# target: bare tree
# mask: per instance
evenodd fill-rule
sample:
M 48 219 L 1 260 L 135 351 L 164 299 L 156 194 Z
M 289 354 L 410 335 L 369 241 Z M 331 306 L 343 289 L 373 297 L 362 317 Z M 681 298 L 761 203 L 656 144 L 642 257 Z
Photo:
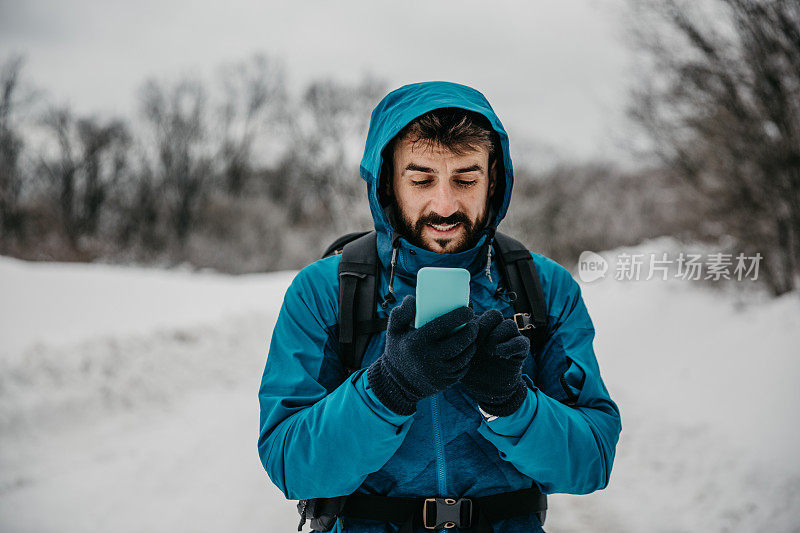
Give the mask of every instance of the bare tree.
M 90 119 L 82 119 L 77 122 L 77 132 L 81 145 L 81 171 L 84 182 L 82 193 L 83 198 L 81 203 L 82 211 L 80 221 L 82 230 L 91 235 L 97 232 L 100 215 L 115 185 L 120 182 L 128 167 L 128 150 L 131 140 L 125 125 L 121 120 L 113 120 L 103 123 Z
M 212 177 L 212 153 L 208 141 L 205 91 L 198 81 L 184 80 L 170 86 L 151 80 L 142 88 L 142 111 L 152 133 L 149 157 L 150 170 L 160 185 L 160 189 L 173 230 L 179 244 L 184 244 L 196 219 L 198 206 Z
M 55 141 L 54 149 L 40 155 L 40 168 L 47 177 L 46 191 L 52 191 L 51 197 L 59 214 L 62 226 L 72 248 L 76 250 L 80 249 L 79 238 L 86 235 L 93 236 L 98 232 L 98 222 L 111 191 L 127 168 L 127 154 L 130 138 L 127 128 L 121 120 L 113 119 L 105 122 L 94 118 L 77 118 L 67 108 L 53 108 L 44 116 L 43 123 Z
M 358 168 L 370 111 L 383 93 L 383 84 L 368 76 L 352 84 L 321 80 L 310 83 L 298 98 L 287 98 L 282 63 L 272 58 L 257 56 L 221 69 L 221 93 L 194 79 L 146 82 L 140 90 L 141 123 L 76 116 L 70 109 L 51 107 L 25 127 L 16 117 L 20 60 L 8 63 L 0 76 L 0 234 L 5 239 L 15 222 L 24 218 L 34 240 L 19 243 L 10 252 L 30 257 L 68 257 L 84 261 L 100 254 L 127 259 L 164 259 L 164 254 L 200 265 L 210 265 L 234 271 L 297 267 L 307 262 L 336 233 L 368 226 L 371 221 Z M 25 138 L 39 148 L 27 149 L 23 173 L 19 164 Z M 20 189 L 30 194 L 20 200 Z
M 285 78 L 282 64 L 263 55 L 257 54 L 248 61 L 225 65 L 219 71 L 224 93 L 222 101 L 218 109 L 221 137 L 219 154 L 217 158 L 225 190 L 232 195 L 240 195 L 247 190 L 254 173 L 254 165 L 264 161 L 256 161 L 255 147 L 267 151 L 270 147 L 265 136 L 269 132 L 268 126 L 285 118 L 282 113 L 286 100 Z
M 22 136 L 15 121 L 15 113 L 17 105 L 18 84 L 23 62 L 22 56 L 12 56 L 0 68 L 0 237 L 5 238 L 12 235 L 19 238 L 23 221 L 19 203 L 23 181 L 19 162 L 24 144 Z
M 800 268 L 800 3 L 788 0 L 711 0 L 699 4 L 673 0 L 634 3 L 637 44 L 647 52 L 652 63 L 636 89 L 631 113 L 650 138 L 657 154 L 677 176 L 706 201 L 707 216 L 718 223 L 724 232 L 734 237 L 744 252 L 762 251 L 765 257 L 764 274 L 775 295 L 795 289 Z
M 116 232 L 116 241 L 120 248 L 131 248 L 137 256 L 148 259 L 164 249 L 167 244 L 169 233 L 168 228 L 164 228 L 161 223 L 163 216 L 162 204 L 159 192 L 160 188 L 152 174 L 149 166 L 146 162 L 139 165 L 136 172 L 124 183 L 125 187 L 118 188 L 113 199 L 117 206 L 119 214 L 118 220 L 115 226 Z
M 624 170 L 611 163 L 589 162 L 577 164 L 562 163 L 548 170 L 532 172 L 522 167 L 515 167 L 514 194 L 509 213 L 503 223 L 504 231 L 518 236 L 533 250 L 539 251 L 565 265 L 574 265 L 583 250 L 606 250 L 622 246 L 629 246 L 660 235 L 671 235 L 679 239 L 688 237 L 689 230 L 707 232 L 695 207 L 696 199 L 683 188 L 674 186 L 671 174 L 659 168 L 630 170 Z
M 331 80 L 314 81 L 308 86 L 296 108 L 296 115 L 292 122 L 291 147 L 281 165 L 279 174 L 286 189 L 283 193 L 290 207 L 291 223 L 325 225 L 335 233 L 352 228 L 352 208 L 356 202 L 363 202 L 364 185 L 355 171 L 366 134 L 370 112 L 384 91 L 384 83 L 372 77 L 367 76 L 355 85 L 342 84 Z

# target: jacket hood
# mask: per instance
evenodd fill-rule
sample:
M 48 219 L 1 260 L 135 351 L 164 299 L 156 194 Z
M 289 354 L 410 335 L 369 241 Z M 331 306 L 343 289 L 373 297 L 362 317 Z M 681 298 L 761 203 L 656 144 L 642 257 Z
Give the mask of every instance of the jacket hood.
M 361 177 L 366 181 L 371 212 L 377 232 L 391 235 L 394 229 L 384 208 L 380 203 L 379 191 L 384 148 L 408 123 L 431 110 L 449 107 L 459 108 L 479 113 L 487 118 L 499 136 L 502 155 L 497 162 L 503 162 L 490 212 L 488 226 L 494 230 L 507 212 L 513 185 L 513 168 L 509 153 L 508 137 L 501 122 L 482 93 L 470 87 L 454 83 L 437 81 L 417 83 L 403 86 L 387 94 L 372 112 L 364 154 L 360 167 Z
M 384 307 L 395 300 L 393 284 L 397 281 L 415 285 L 416 274 L 423 266 L 454 267 L 465 268 L 471 272 L 473 282 L 486 285 L 485 290 L 493 291 L 497 289 L 498 278 L 497 267 L 491 262 L 492 246 L 497 225 L 504 217 L 509 205 L 513 182 L 513 168 L 509 154 L 508 137 L 500 121 L 483 95 L 476 90 L 463 85 L 446 82 L 423 82 L 404 86 L 388 94 L 373 110 L 364 153 L 359 172 L 366 182 L 370 207 L 377 233 L 377 249 L 379 261 L 389 271 L 388 284 L 382 290 Z M 496 158 L 499 164 L 496 188 L 488 212 L 487 224 L 472 248 L 456 253 L 437 253 L 415 246 L 397 233 L 390 221 L 389 208 L 381 205 L 379 193 L 384 147 L 412 120 L 432 110 L 447 107 L 455 107 L 479 113 L 486 117 L 500 138 L 501 157 Z

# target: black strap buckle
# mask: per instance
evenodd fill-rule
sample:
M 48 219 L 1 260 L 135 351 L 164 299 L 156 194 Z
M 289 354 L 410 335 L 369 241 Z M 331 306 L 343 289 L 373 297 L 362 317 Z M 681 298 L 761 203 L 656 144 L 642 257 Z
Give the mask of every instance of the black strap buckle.
M 300 522 L 297 531 L 301 531 L 307 519 L 311 521 L 310 527 L 313 531 L 326 532 L 332 530 L 345 505 L 348 496 L 342 496 L 330 498 L 317 498 L 299 501 L 297 507 L 300 517 Z
M 456 527 L 463 528 L 467 528 L 471 527 L 472 521 L 472 501 L 468 498 L 453 499 L 451 498 L 426 498 L 423 504 L 423 524 L 425 528 L 430 530 L 442 528 L 451 529 Z
M 519 331 L 529 330 L 535 328 L 531 320 L 531 315 L 528 313 L 516 313 L 513 318 L 517 326 Z

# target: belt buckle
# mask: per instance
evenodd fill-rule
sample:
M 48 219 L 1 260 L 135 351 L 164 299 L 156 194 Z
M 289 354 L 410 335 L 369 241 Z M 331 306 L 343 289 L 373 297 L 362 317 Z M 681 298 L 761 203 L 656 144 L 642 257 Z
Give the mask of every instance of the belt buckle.
M 423 524 L 426 529 L 432 530 L 440 528 L 451 529 L 455 527 L 463 528 L 467 528 L 471 527 L 472 512 L 472 501 L 467 498 L 454 499 L 452 498 L 426 498 L 423 504 Z M 461 522 L 462 508 L 465 504 L 467 506 L 466 510 L 467 524 Z M 432 508 L 434 512 L 433 517 L 430 516 L 429 508 Z
M 528 313 L 516 313 L 513 318 L 517 326 L 519 331 L 533 329 L 534 327 L 531 321 L 531 315 Z

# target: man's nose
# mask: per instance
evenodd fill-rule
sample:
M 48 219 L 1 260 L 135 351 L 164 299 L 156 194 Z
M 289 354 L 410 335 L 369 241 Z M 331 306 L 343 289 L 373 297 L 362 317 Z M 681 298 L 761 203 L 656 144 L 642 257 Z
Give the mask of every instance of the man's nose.
M 446 182 L 438 184 L 434 191 L 434 196 L 431 202 L 431 210 L 439 215 L 443 217 L 448 217 L 458 210 L 458 205 L 456 196 L 449 183 Z

